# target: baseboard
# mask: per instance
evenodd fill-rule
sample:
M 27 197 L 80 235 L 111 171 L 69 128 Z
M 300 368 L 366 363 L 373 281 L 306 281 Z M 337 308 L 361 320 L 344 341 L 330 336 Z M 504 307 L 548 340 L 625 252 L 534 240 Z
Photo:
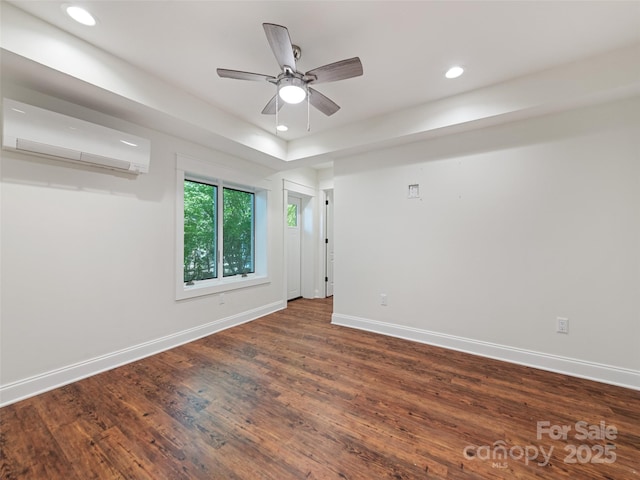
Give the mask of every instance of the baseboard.
M 27 398 L 97 374 L 141 359 L 235 326 L 245 323 L 286 308 L 286 302 L 279 301 L 202 325 L 94 358 L 8 384 L 0 386 L 0 407 L 8 405 Z
M 454 350 L 540 369 L 632 389 L 640 391 L 640 371 L 622 368 L 553 355 L 455 336 L 352 316 L 334 313 L 332 317 L 332 324 L 363 330 Z

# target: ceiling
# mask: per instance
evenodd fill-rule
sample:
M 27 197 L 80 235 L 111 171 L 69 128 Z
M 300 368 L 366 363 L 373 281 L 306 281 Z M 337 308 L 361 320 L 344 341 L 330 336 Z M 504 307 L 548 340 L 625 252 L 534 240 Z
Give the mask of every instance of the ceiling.
M 315 87 L 342 107 L 335 115 L 328 117 L 311 108 L 311 133 L 306 131 L 307 116 L 306 103 L 283 107 L 281 121 L 290 125 L 290 131 L 278 135 L 284 140 L 290 141 L 321 132 L 339 129 L 418 105 L 464 93 L 640 42 L 640 2 L 590 1 L 473 2 L 453 1 L 432 2 L 428 1 L 288 1 L 78 1 L 98 19 L 95 27 L 81 26 L 65 15 L 58 1 L 10 0 L 11 4 L 109 53 L 226 113 L 270 133 L 274 132 L 275 118 L 259 113 L 276 91 L 272 84 L 223 79 L 215 74 L 218 67 L 275 75 L 279 68 L 266 40 L 261 23 L 268 22 L 287 26 L 293 43 L 303 50 L 297 69 L 303 71 L 358 55 L 364 67 L 364 76 Z M 455 80 L 444 79 L 445 70 L 456 64 L 465 67 L 465 75 Z

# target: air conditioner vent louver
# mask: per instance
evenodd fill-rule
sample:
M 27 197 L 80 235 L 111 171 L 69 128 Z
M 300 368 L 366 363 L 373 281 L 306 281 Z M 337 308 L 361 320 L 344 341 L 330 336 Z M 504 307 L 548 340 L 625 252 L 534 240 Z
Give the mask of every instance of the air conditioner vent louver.
M 35 153 L 48 156 L 57 157 L 64 159 L 75 160 L 80 161 L 81 152 L 72 150 L 67 148 L 59 147 L 30 140 L 20 138 L 16 138 L 16 145 L 15 149 L 21 151 Z
M 150 142 L 146 139 L 113 129 L 9 99 L 3 99 L 3 148 L 79 163 L 135 174 L 148 172 L 150 157 Z

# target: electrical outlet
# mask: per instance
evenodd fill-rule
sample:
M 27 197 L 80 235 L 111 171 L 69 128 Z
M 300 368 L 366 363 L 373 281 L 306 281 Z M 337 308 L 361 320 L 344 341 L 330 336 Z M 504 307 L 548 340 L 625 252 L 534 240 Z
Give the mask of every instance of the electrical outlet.
M 382 293 L 384 294 L 380 294 L 380 305 L 383 306 L 387 306 L 387 294 Z
M 569 319 L 567 318 L 561 317 L 557 317 L 557 332 L 559 333 L 568 334 L 569 326 Z
M 219 304 L 221 305 L 225 304 L 225 295 L 224 293 L 220 293 L 219 296 Z

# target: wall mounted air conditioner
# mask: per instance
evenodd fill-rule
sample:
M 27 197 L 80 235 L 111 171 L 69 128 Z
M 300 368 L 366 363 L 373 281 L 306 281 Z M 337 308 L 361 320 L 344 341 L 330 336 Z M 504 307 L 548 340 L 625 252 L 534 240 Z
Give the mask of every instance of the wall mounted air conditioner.
M 150 141 L 146 139 L 96 124 L 6 98 L 3 101 L 3 134 L 2 147 L 6 149 L 101 167 L 135 174 L 148 173 L 150 158 Z

